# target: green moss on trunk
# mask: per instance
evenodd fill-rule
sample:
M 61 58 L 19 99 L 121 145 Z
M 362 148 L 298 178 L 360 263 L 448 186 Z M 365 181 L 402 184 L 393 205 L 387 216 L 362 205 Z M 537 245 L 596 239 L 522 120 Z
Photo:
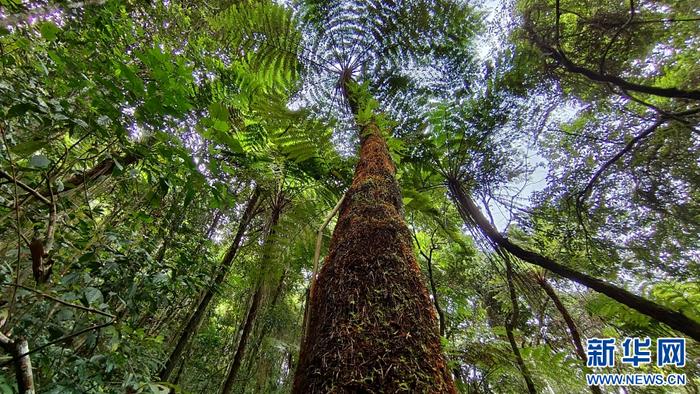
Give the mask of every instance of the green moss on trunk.
M 395 178 L 395 170 L 385 142 L 376 126 L 370 123 L 365 129 L 354 180 L 341 207 L 326 260 L 311 294 L 309 330 L 303 343 L 293 393 L 454 393 L 455 389 L 442 352 L 435 314 L 412 249 L 411 236 L 402 216 L 401 192 Z

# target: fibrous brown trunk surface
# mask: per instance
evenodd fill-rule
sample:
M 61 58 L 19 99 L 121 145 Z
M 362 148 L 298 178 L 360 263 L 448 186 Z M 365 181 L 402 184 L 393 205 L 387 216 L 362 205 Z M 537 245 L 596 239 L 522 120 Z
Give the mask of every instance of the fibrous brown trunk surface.
M 302 345 L 292 393 L 304 394 L 317 393 L 455 393 L 454 385 L 441 350 L 435 313 L 413 252 L 411 235 L 402 217 L 401 193 L 395 178 L 395 170 L 385 142 L 375 124 L 371 123 L 363 129 L 359 159 L 352 184 L 341 207 L 325 263 L 321 269 L 311 292 L 309 311 L 309 328 Z

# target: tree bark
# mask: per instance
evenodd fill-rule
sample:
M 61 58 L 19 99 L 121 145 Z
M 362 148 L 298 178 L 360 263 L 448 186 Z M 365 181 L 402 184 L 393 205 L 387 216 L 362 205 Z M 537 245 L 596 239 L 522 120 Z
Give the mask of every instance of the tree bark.
M 380 129 L 371 121 L 361 127 L 359 160 L 352 183 L 341 206 L 325 263 L 320 270 L 310 298 L 308 331 L 302 344 L 292 392 L 299 394 L 328 393 L 390 392 L 455 393 L 454 383 L 442 353 L 435 312 L 414 255 L 411 235 L 404 221 L 400 189 L 395 178 L 395 169 Z M 346 82 L 345 91 L 351 108 L 357 119 L 359 105 L 348 91 Z
M 155 253 L 155 261 L 161 266 L 172 241 L 182 224 L 184 218 L 186 217 L 185 207 L 184 204 L 178 213 L 178 209 L 181 201 L 176 194 L 174 200 L 168 212 L 160 226 L 160 230 L 158 234 L 158 239 L 162 239 L 163 241 Z
M 23 338 L 19 338 L 16 342 L 16 348 L 17 356 L 22 356 L 16 363 L 16 372 L 18 381 L 19 393 L 22 394 L 35 394 L 35 389 L 33 379 L 31 360 L 28 354 L 29 352 L 29 348 L 27 340 Z
M 696 90 L 683 90 L 675 88 L 666 88 L 644 85 L 631 82 L 619 77 L 596 72 L 592 70 L 576 65 L 559 51 L 549 47 L 550 51 L 546 53 L 549 55 L 570 72 L 580 74 L 593 81 L 603 83 L 610 83 L 616 85 L 622 89 L 642 93 L 663 97 L 696 100 L 700 100 L 700 91 Z
M 471 198 L 463 189 L 460 183 L 454 179 L 448 179 L 448 187 L 460 214 L 467 225 L 475 225 L 493 243 L 526 262 L 539 266 L 609 297 L 628 307 L 667 325 L 672 328 L 700 342 L 700 324 L 682 313 L 668 308 L 599 279 L 560 264 L 542 255 L 525 249 L 513 243 L 494 228 Z
M 581 339 L 579 332 L 573 319 L 551 285 L 544 276 L 536 278 L 538 283 L 552 301 L 559 312 L 562 316 L 566 324 L 572 340 L 575 349 L 577 354 L 582 361 L 585 367 L 587 364 L 587 358 Z M 597 386 L 589 386 L 592 393 L 595 394 L 601 394 L 601 389 Z
M 237 253 L 244 235 L 253 217 L 258 201 L 260 194 L 260 190 L 256 187 L 247 203 L 245 210 L 240 220 L 234 239 L 219 266 L 217 275 L 214 280 L 211 286 L 206 289 L 194 311 L 181 331 L 179 332 L 176 344 L 168 359 L 159 373 L 159 376 L 162 381 L 168 381 L 175 367 L 182 356 L 187 344 L 197 331 L 204 318 L 207 309 L 213 298 L 218 287 L 223 283 Z
M 140 155 L 134 152 L 130 152 L 121 156 L 116 161 L 112 158 L 106 158 L 90 169 L 82 173 L 75 174 L 63 181 L 65 186 L 64 190 L 58 193 L 60 194 L 64 194 L 81 186 L 95 181 L 101 176 L 109 174 L 117 167 L 117 162 L 122 166 L 127 166 L 132 164 L 141 159 Z
M 260 387 L 260 379 L 267 380 L 270 371 L 269 358 L 265 357 L 260 358 L 258 356 L 262 350 L 263 341 L 268 335 L 274 324 L 270 318 L 279 299 L 283 292 L 284 283 L 289 269 L 285 268 L 272 295 L 271 301 L 265 307 L 266 311 L 263 319 L 264 325 L 259 329 L 248 357 L 247 369 L 246 373 L 250 374 L 251 369 L 255 367 L 257 378 L 255 392 L 267 392 L 272 390 L 265 390 Z M 241 389 L 245 392 L 249 383 L 247 380 Z M 267 370 L 267 373 L 262 372 Z
M 29 348 L 27 340 L 24 338 L 18 338 L 13 340 L 0 332 L 0 346 L 15 360 L 13 360 L 17 385 L 19 394 L 35 394 L 36 390 L 34 386 L 33 375 L 31 360 L 29 354 Z

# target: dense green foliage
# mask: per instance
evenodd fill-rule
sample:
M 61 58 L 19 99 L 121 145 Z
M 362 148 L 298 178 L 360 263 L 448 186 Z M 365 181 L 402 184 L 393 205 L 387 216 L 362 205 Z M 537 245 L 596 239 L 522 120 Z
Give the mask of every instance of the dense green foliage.
M 628 2 L 524 0 L 501 3 L 472 1 L 259 1 L 213 2 L 109 0 L 101 2 L 0 1 L 0 338 L 0 393 L 18 392 L 13 345 L 28 340 L 34 383 L 40 393 L 103 393 L 218 392 L 232 375 L 231 392 L 290 392 L 303 332 L 305 309 L 319 227 L 350 185 L 358 142 L 343 93 L 347 79 L 356 79 L 363 106 L 358 121 L 372 118 L 384 129 L 403 195 L 404 215 L 414 238 L 414 248 L 439 319 L 444 350 L 458 390 L 465 393 L 525 393 L 528 374 L 538 392 L 585 393 L 587 368 L 578 355 L 563 308 L 583 337 L 682 336 L 652 317 L 503 252 L 461 209 L 447 182 L 458 182 L 497 228 L 514 243 L 580 272 L 604 280 L 700 322 L 700 7 L 690 0 Z M 648 365 L 635 370 L 618 363 L 611 371 L 685 372 L 688 393 L 700 390 L 699 346 L 689 338 L 686 368 L 672 370 Z M 162 370 L 209 289 L 214 294 L 168 374 Z M 320 231 L 323 256 L 335 222 Z M 627 387 L 627 392 L 664 393 L 663 387 Z

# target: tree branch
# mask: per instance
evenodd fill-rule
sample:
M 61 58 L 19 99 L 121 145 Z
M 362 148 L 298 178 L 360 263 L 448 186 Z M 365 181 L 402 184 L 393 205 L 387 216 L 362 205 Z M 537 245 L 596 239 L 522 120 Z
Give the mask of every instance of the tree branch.
M 460 214 L 467 224 L 475 224 L 484 235 L 492 242 L 522 260 L 541 267 L 607 296 L 620 303 L 695 339 L 700 342 L 700 323 L 682 313 L 635 294 L 615 285 L 563 265 L 543 255 L 523 248 L 512 242 L 493 227 L 472 199 L 463 189 L 460 183 L 454 179 L 448 179 L 448 186 Z
M 15 356 L 15 357 L 0 364 L 0 368 L 4 367 L 10 363 L 50 346 L 64 341 L 91 331 L 103 328 L 111 325 L 117 322 L 115 320 L 108 321 L 110 322 L 92 326 L 49 342 L 33 349 L 32 350 L 28 350 Z
M 301 337 L 303 341 L 308 328 L 309 320 L 307 315 L 310 310 L 307 310 L 309 301 L 315 285 L 319 263 L 323 232 L 329 223 L 339 210 L 345 198 L 345 194 L 343 194 L 331 212 L 327 215 L 322 224 L 318 229 L 314 255 L 313 268 L 310 285 L 305 308 L 305 313 L 303 319 L 302 333 Z
M 635 13 L 634 0 L 630 0 L 630 14 L 628 18 L 625 23 L 616 30 L 613 36 L 609 42 L 606 46 L 601 57 L 599 64 L 599 72 L 604 75 L 605 72 L 605 63 L 609 52 L 612 47 L 619 37 L 622 32 L 632 21 L 634 17 Z
M 24 183 L 16 179 L 11 175 L 0 169 L 0 176 L 1 176 L 13 182 L 16 182 L 17 186 L 28 192 L 36 198 L 48 205 L 52 204 L 47 198 L 37 191 Z
M 628 142 L 624 148 L 607 161 L 596 171 L 583 190 L 577 197 L 577 205 L 580 206 L 590 194 L 594 185 L 597 181 L 608 168 L 614 164 L 627 153 L 631 151 L 637 143 L 648 136 L 652 133 L 666 121 L 663 119 L 659 119 L 652 125 Z
M 18 287 L 31 292 L 40 296 L 51 300 L 66 306 L 98 314 L 114 319 L 116 318 L 114 315 L 95 309 L 83 306 L 78 304 L 74 304 L 60 299 L 32 288 L 19 284 L 9 283 L 0 283 L 0 285 L 5 286 L 13 286 Z
M 675 88 L 666 88 L 644 85 L 628 81 L 619 77 L 601 73 L 579 66 L 570 60 L 561 52 L 541 42 L 536 42 L 545 54 L 549 55 L 568 71 L 582 75 L 591 80 L 597 82 L 613 84 L 623 89 L 662 97 L 688 99 L 693 100 L 700 100 L 700 90 L 683 90 Z
M 543 40 L 535 31 L 533 24 L 526 17 L 524 28 L 530 37 L 530 40 L 546 55 L 550 56 L 560 65 L 570 72 L 579 74 L 593 81 L 603 83 L 610 83 L 623 89 L 662 97 L 688 99 L 693 100 L 700 100 L 700 90 L 685 90 L 674 88 L 664 88 L 640 84 L 628 81 L 620 77 L 610 75 L 594 71 L 576 64 L 572 61 L 561 51 L 547 44 Z

